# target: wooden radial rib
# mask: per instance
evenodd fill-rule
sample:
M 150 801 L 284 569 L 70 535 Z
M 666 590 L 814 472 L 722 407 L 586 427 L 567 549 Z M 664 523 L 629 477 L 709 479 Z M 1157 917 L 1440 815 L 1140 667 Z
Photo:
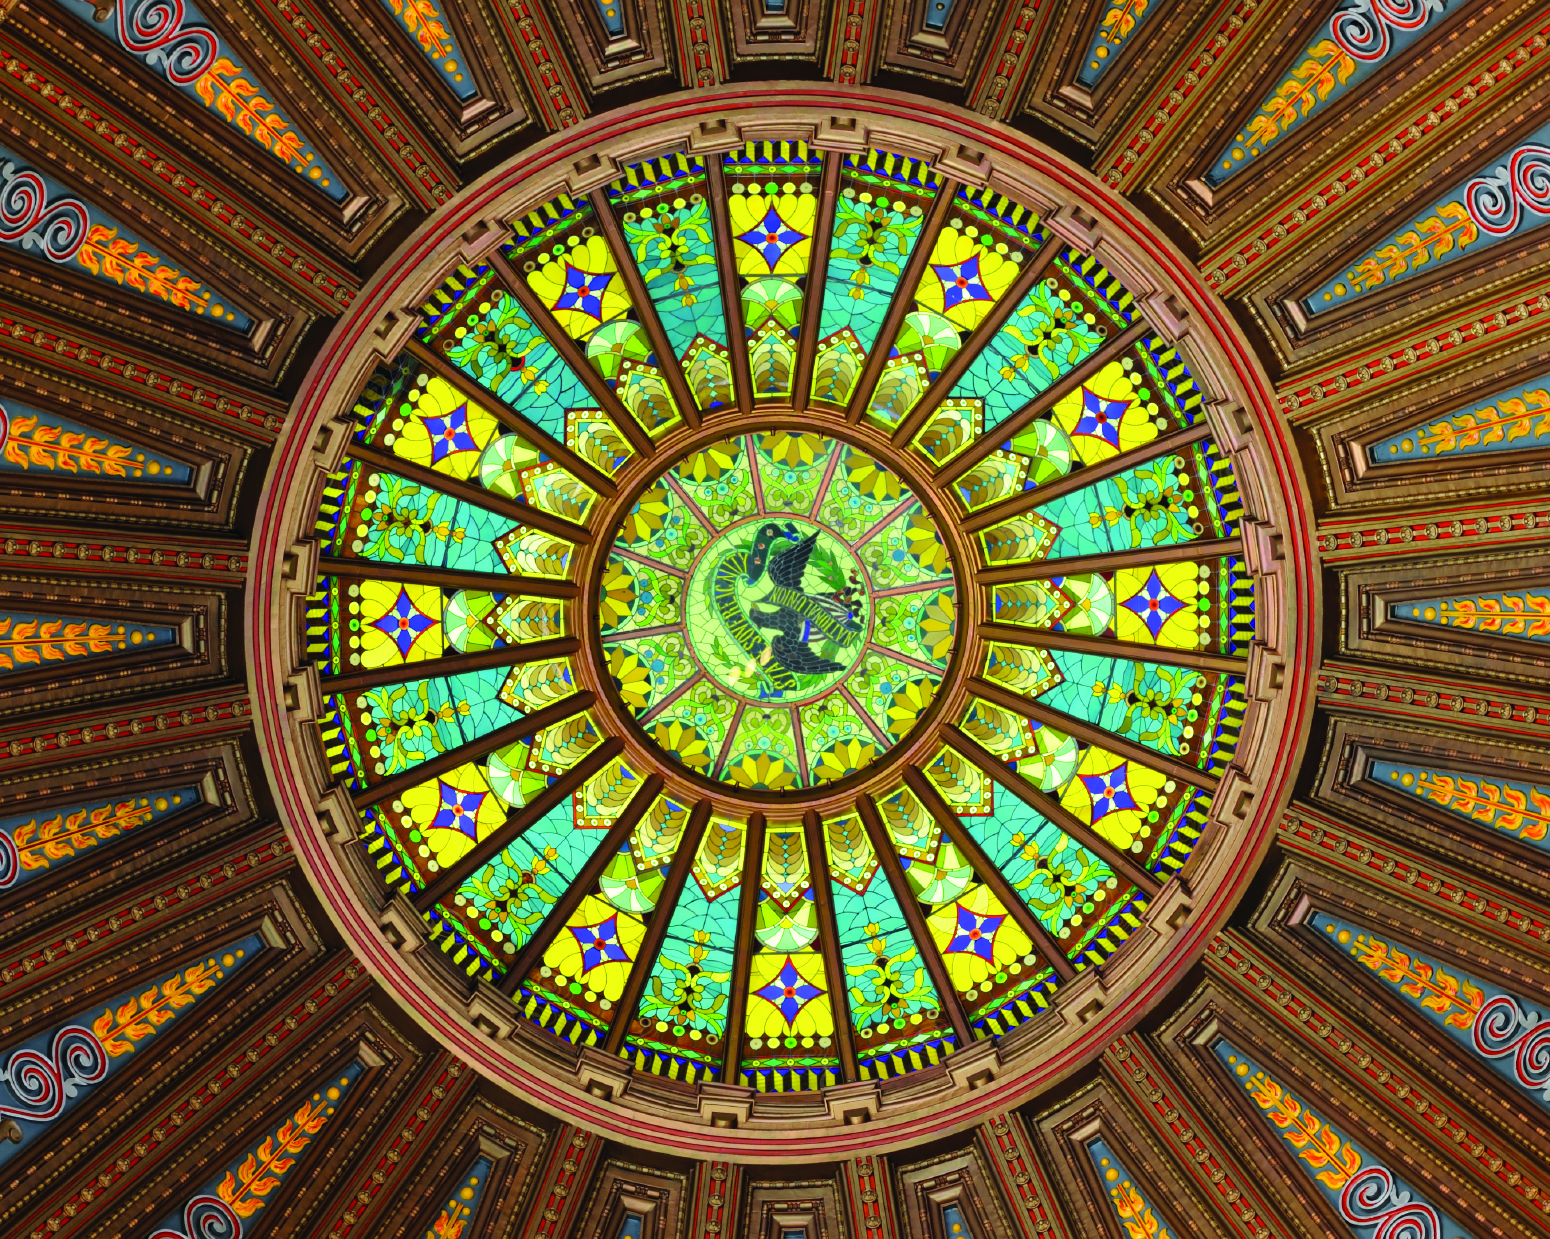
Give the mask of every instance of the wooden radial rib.
M 526 804 L 511 811 L 505 822 L 454 864 L 446 869 L 413 900 L 418 910 L 427 911 L 453 893 L 460 884 L 517 839 L 529 828 L 582 787 L 622 751 L 622 741 L 615 737 L 605 740 Z
M 712 803 L 705 798 L 695 804 L 676 850 L 658 900 L 646 927 L 644 936 L 632 965 L 603 1049 L 606 1054 L 618 1055 L 648 979 L 661 949 L 672 914 L 690 874 L 712 812 Z
M 491 251 L 487 259 L 534 325 L 567 363 L 600 407 L 615 423 L 643 459 L 654 455 L 656 448 L 648 433 L 625 408 L 615 392 L 590 364 L 577 341 L 562 329 L 551 313 L 502 253 L 497 249 Z
M 1170 756 L 1150 749 L 1118 734 L 1035 701 L 978 677 L 968 679 L 966 687 L 972 694 L 1088 743 L 1097 745 L 1144 766 L 1153 768 L 1179 781 L 1214 792 L 1219 784 L 1217 777 Z
M 839 942 L 824 827 L 817 810 L 809 809 L 803 815 L 804 834 L 819 931 L 819 943 L 827 977 L 831 1012 L 840 1062 L 842 1082 L 849 1083 L 859 1078 L 845 969 Z
M 708 195 L 716 252 L 716 261 L 727 332 L 734 391 L 739 414 L 747 416 L 753 409 L 753 386 L 739 290 L 736 277 L 736 253 L 728 206 L 728 199 L 721 154 L 711 151 L 705 158 Z
M 1059 944 L 1001 872 L 964 828 L 961 820 L 921 771 L 912 766 L 904 768 L 905 782 L 946 836 L 971 865 L 980 879 L 992 892 L 1034 944 L 1062 982 L 1068 982 L 1075 977 L 1076 971 Z
M 859 423 L 871 400 L 894 342 L 914 299 L 914 294 L 939 234 L 952 207 L 959 183 L 951 178 L 942 175 L 937 195 L 898 283 L 866 364 L 851 396 L 845 419 L 850 424 Z
M 766 819 L 762 812 L 754 812 L 747 820 L 744 842 L 744 859 L 739 889 L 739 907 L 724 1040 L 724 1049 L 721 1079 L 723 1083 L 737 1083 L 745 1035 L 747 1003 L 754 943 L 754 932 L 763 859 Z
M 1115 875 L 1139 889 L 1150 899 L 1161 889 L 1161 881 L 1140 866 L 1127 854 L 1083 823 L 1056 801 L 1007 769 L 1003 763 L 955 726 L 943 725 L 939 734 L 943 742 L 1058 828 L 1107 862 Z
M 618 488 L 610 477 L 566 445 L 545 432 L 476 380 L 419 341 L 410 338 L 403 350 L 428 370 L 457 390 L 464 398 L 485 409 L 509 430 L 526 438 L 536 447 L 560 463 L 570 472 L 604 498 L 614 498 Z
M 1025 647 L 1041 647 L 1170 664 L 1195 670 L 1243 675 L 1247 667 L 1245 660 L 1234 656 L 1148 645 L 1115 639 L 993 623 L 983 623 L 976 629 L 981 639 Z
M 897 851 L 871 795 L 863 794 L 857 797 L 856 808 L 886 879 L 903 914 L 923 965 L 929 974 L 953 1029 L 960 1048 L 968 1046 L 974 1040 L 972 1029 L 959 995 L 953 987 L 944 962 L 935 944 L 919 902 L 909 884 Z
M 514 521 L 581 545 L 592 542 L 591 530 L 531 505 L 521 504 L 509 498 L 497 495 L 477 485 L 402 459 L 380 449 L 352 443 L 348 450 L 348 455 L 375 469 L 398 474 L 407 480 Z
M 630 248 L 604 190 L 594 190 L 589 199 L 611 251 L 617 270 L 634 306 L 653 351 L 659 360 L 664 379 L 687 426 L 697 430 L 701 422 L 701 412 L 688 386 L 679 360 L 670 344 Z
M 840 151 L 830 151 L 825 157 L 817 210 L 817 225 L 810 254 L 809 268 L 793 378 L 792 405 L 795 412 L 803 413 L 809 401 L 823 307 L 826 294 L 826 281 L 834 231 L 837 193 L 844 156 Z
M 566 697 L 537 712 L 514 721 L 478 739 L 457 747 L 357 792 L 353 798 L 354 807 L 360 811 L 394 798 L 410 788 L 449 772 L 465 762 L 529 737 L 541 730 L 592 707 L 597 699 L 591 690 L 583 690 Z
M 1057 575 L 1068 577 L 1079 574 L 1103 574 L 1122 569 L 1215 558 L 1243 553 L 1243 544 L 1240 538 L 1208 539 L 1121 551 L 994 567 L 982 567 L 975 570 L 975 584 L 981 586 L 1024 583 Z
M 402 682 L 423 675 L 449 676 L 498 667 L 525 665 L 547 659 L 564 657 L 577 653 L 581 647 L 580 639 L 567 637 L 533 642 L 513 643 L 484 650 L 452 654 L 440 658 L 368 669 L 323 677 L 321 681 L 322 690 L 327 693 L 350 693 Z
M 1045 391 L 1033 398 L 1009 418 L 981 436 L 962 453 L 936 470 L 932 478 L 939 486 L 951 481 L 982 461 L 1066 396 L 1082 386 L 1153 330 L 1146 322 L 1138 322 L 1096 351 Z
M 515 594 L 567 600 L 580 598 L 580 587 L 569 581 L 554 579 L 447 569 L 431 566 L 363 559 L 321 556 L 316 574 L 351 581 L 381 581 L 437 587 L 453 590 L 486 590 L 499 594 Z
M 1042 279 L 1061 250 L 1061 240 L 1051 234 L 1043 237 L 1036 248 L 1028 254 L 1023 266 L 1013 283 L 971 334 L 971 338 L 950 360 L 942 372 L 892 434 L 892 445 L 901 449 L 909 444 L 1038 282 Z
M 1093 464 L 1076 469 L 1048 483 L 1025 490 L 1000 502 L 966 515 L 960 523 L 966 532 L 977 533 L 1002 521 L 1053 501 L 1065 495 L 1121 473 L 1130 468 L 1178 451 L 1210 437 L 1213 433 L 1209 423 L 1203 419 L 1194 425 L 1162 435 L 1148 443 Z
M 611 858 L 628 843 L 632 833 L 664 786 L 661 774 L 653 773 L 645 777 L 619 817 L 604 836 L 583 868 L 557 901 L 540 929 L 521 950 L 498 985 L 500 992 L 509 997 L 515 994 L 522 982 L 540 962 L 549 946 L 588 893 L 595 887 Z

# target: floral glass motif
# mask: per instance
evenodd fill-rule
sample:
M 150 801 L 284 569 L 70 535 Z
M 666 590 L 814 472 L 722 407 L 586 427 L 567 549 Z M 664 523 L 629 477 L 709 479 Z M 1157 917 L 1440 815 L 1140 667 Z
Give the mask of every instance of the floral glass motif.
M 912 306 L 894 340 L 865 415 L 877 424 L 890 427 L 901 423 L 956 355 L 979 340 L 980 326 L 1016 281 L 1023 265 L 1044 242 L 1037 215 L 993 192 L 963 187 L 954 194 L 944 226 L 934 240 L 918 282 L 909 294 Z M 1048 317 L 1025 303 L 1004 331 L 1035 331 Z M 973 381 L 966 376 L 950 395 L 964 397 L 959 388 Z
M 489 264 L 456 267 L 423 305 L 419 340 L 486 389 L 514 419 L 520 419 L 542 436 L 560 442 L 605 474 L 614 475 L 634 453 L 626 435 L 607 412 L 597 408 L 592 394 Z M 377 379 L 365 393 L 373 404 L 386 397 L 372 390 L 391 380 Z
M 321 554 L 302 629 L 324 693 L 318 731 L 329 770 L 355 802 L 363 846 L 387 893 L 413 901 L 451 965 L 500 989 L 531 1028 L 668 1079 L 794 1092 L 930 1069 L 970 1039 L 996 1038 L 1049 1010 L 1065 975 L 1103 965 L 1142 925 L 1153 891 L 1187 863 L 1212 811 L 1210 790 L 1232 760 L 1245 710 L 1243 662 L 1254 633 L 1254 583 L 1236 541 L 1243 512 L 1231 464 L 1204 426 L 1202 397 L 1177 350 L 1149 330 L 1124 284 L 1092 258 L 1044 235 L 1036 214 L 991 192 L 964 188 L 939 205 L 942 182 L 925 162 L 877 150 L 826 154 L 799 143 L 762 142 L 712 156 L 665 155 L 626 168 L 583 200 L 560 195 L 522 215 L 501 254 L 455 266 L 424 300 L 415 345 L 374 367 L 356 401 L 344 463 L 324 483 L 315 529 Z M 911 775 L 864 787 L 881 824 L 847 805 L 816 821 L 772 807 L 762 825 L 698 802 L 685 773 L 740 791 L 794 794 L 869 771 L 927 724 L 960 650 L 961 571 L 984 570 L 970 692 Z M 917 456 L 956 519 L 971 518 L 977 563 L 955 564 L 937 519 L 886 460 L 800 421 L 782 425 L 810 295 L 814 330 L 810 399 L 822 419 L 849 405 Z M 686 393 L 706 427 L 691 451 L 640 463 L 685 416 L 672 392 Z M 622 706 L 663 760 L 622 757 L 607 730 Z M 834 183 L 832 242 L 820 280 L 815 263 L 826 169 Z M 1083 384 L 1050 401 L 1063 376 L 1098 355 Z M 898 338 L 878 339 L 893 302 L 909 302 Z M 629 494 L 612 529 L 599 524 L 615 485 Z M 732 410 L 762 399 L 772 411 L 743 426 Z M 883 368 L 874 393 L 856 391 L 869 357 Z M 924 264 L 918 286 L 903 286 L 912 256 Z M 6 821 L 20 855 L 35 842 Z
M 916 942 L 859 817 L 851 813 L 823 823 L 841 964 L 845 972 L 851 1020 L 856 1033 L 858 1062 L 863 1078 L 885 1078 L 932 1065 L 956 1048 L 956 1038 L 919 952 L 930 948 Z
M 1186 559 L 1168 563 L 1063 576 L 1053 574 L 992 587 L 991 612 L 997 623 L 1060 634 L 1109 637 L 1137 646 L 1156 646 L 1159 656 L 1171 649 L 1245 656 L 1253 636 L 1253 583 L 1240 556 L 1215 559 Z
M 1473 257 L 1550 220 L 1550 124 L 1546 124 L 1487 166 L 1483 167 L 1369 250 L 1341 275 L 1333 278 L 1301 302 L 1306 314 L 1317 315 L 1342 307 L 1369 291 L 1431 272 L 1462 257 Z
M 237 54 L 190 0 L 117 0 L 108 7 L 100 7 L 91 0 L 57 0 L 59 5 L 79 18 L 82 25 L 137 59 L 196 104 L 223 117 L 228 126 L 337 203 L 348 198 L 349 188 L 324 160 L 302 131 L 276 107 L 270 90 L 239 62 Z
M 775 791 L 830 782 L 863 768 L 909 733 L 934 698 L 951 638 L 953 585 L 943 543 L 930 515 L 896 474 L 849 444 L 810 433 L 775 431 L 724 440 L 694 454 L 647 487 L 615 538 L 602 623 L 614 686 L 655 744 L 691 772 L 744 787 Z M 642 594 L 665 599 L 643 613 Z
M 733 403 L 728 331 L 719 278 L 715 230 L 710 214 L 706 171 L 701 159 L 675 154 L 626 168 L 621 177 L 607 188 L 607 195 L 650 299 L 698 406 L 706 412 Z
M 407 34 L 414 39 L 429 62 L 435 66 L 442 79 L 458 99 L 466 102 L 479 96 L 479 86 L 468 70 L 467 62 L 443 9 L 435 0 L 381 0 Z
M 940 184 L 925 162 L 870 149 L 862 154 L 843 156 L 830 252 L 822 292 L 823 298 L 811 394 L 814 399 L 840 405 L 849 399 L 877 337 Z
M 1368 463 L 1376 468 L 1417 461 L 1446 460 L 1457 457 L 1541 448 L 1550 442 L 1550 385 L 1543 376 L 1526 383 L 1514 386 L 1471 408 L 1421 422 L 1367 446 Z
M 1104 1139 L 1096 1138 L 1085 1146 L 1095 1170 L 1102 1182 L 1104 1192 L 1123 1232 L 1134 1239 L 1173 1239 L 1177 1232 L 1171 1229 Z
M 1231 1078 L 1243 1086 L 1252 1108 L 1272 1134 L 1279 1137 L 1315 1190 L 1324 1198 L 1357 1239 L 1386 1239 L 1390 1236 L 1413 1235 L 1427 1239 L 1470 1239 L 1470 1234 L 1434 1205 L 1414 1184 L 1400 1177 L 1386 1164 L 1225 1038 L 1217 1040 L 1211 1049 Z
M 1385 986 L 1472 1056 L 1483 1061 L 1516 1088 L 1532 1096 L 1541 1107 L 1550 1110 L 1550 1011 L 1506 992 L 1489 982 L 1398 945 L 1389 938 L 1319 911 L 1308 918 L 1308 924 L 1352 962 L 1384 982 Z
M 515 221 L 516 239 L 502 251 L 560 331 L 578 345 L 588 366 L 606 383 L 637 423 L 651 435 L 662 434 L 680 422 L 682 415 L 663 376 L 663 366 L 673 361 L 656 357 L 610 243 L 601 233 L 594 203 L 562 195 Z
M 1147 20 L 1156 14 L 1158 6 L 1151 0 L 1108 0 L 1104 7 L 1086 54 L 1076 76 L 1077 82 L 1090 90 L 1096 86 L 1134 35 Z
M 828 974 L 814 882 L 823 879 L 821 859 L 810 856 L 802 824 L 772 822 L 766 829 L 760 889 L 753 928 L 754 952 L 749 962 L 744 1052 L 738 1082 L 766 1092 L 804 1091 L 840 1082 L 840 1065 L 836 1042 L 836 1013 L 843 1013 L 843 982 Z
M 84 269 L 93 279 L 125 288 L 179 310 L 215 321 L 234 332 L 247 333 L 254 321 L 197 278 L 155 254 L 134 233 L 87 201 L 74 196 L 55 180 L 26 164 L 21 157 L 0 145 L 0 244 L 30 253 L 55 265 Z
M 210 955 L 85 1010 L 78 1017 L 9 1050 L 0 1065 L 0 1118 L 15 1125 L 13 1138 L 0 1143 L 0 1166 L 25 1150 L 30 1143 L 94 1093 L 96 1087 L 118 1071 L 136 1051 L 150 1048 L 165 1030 L 263 951 L 263 939 L 251 934 Z
M 808 281 L 816 223 L 821 157 L 804 142 L 750 142 L 722 157 L 728 199 L 727 206 L 743 328 L 755 399 L 788 400 L 796 364 L 796 347 L 806 299 L 812 293 Z
M 693 1081 L 720 1075 L 726 1033 L 746 841 L 743 826 L 712 818 L 677 906 L 671 912 L 660 954 L 652 966 L 632 1031 L 627 1035 L 624 1054 L 638 1067 L 665 1076 Z M 680 823 L 688 811 L 671 805 Z
M 241 1239 L 262 1229 L 263 1223 L 255 1218 L 320 1142 L 321 1133 L 335 1120 L 367 1069 L 358 1058 L 324 1080 L 278 1123 L 272 1121 L 262 1138 L 231 1162 L 220 1176 L 212 1179 L 167 1217 L 148 1239 L 205 1239 L 217 1235 L 224 1239 Z
M 1223 185 L 1293 131 L 1304 127 L 1315 114 L 1322 115 L 1341 98 L 1438 26 L 1448 12 L 1463 7 L 1460 0 L 1338 0 L 1300 55 L 1294 57 L 1283 79 L 1267 95 L 1248 122 L 1218 154 L 1203 179 L 1212 188 Z

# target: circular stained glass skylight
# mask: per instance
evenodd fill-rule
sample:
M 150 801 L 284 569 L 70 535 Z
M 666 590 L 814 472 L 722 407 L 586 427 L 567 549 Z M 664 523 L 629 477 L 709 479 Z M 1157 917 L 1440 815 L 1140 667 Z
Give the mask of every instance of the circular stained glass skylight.
M 949 552 L 935 518 L 896 471 L 853 443 L 814 431 L 775 428 L 719 440 L 695 450 L 650 481 L 624 516 L 602 572 L 599 621 L 612 686 L 653 745 L 684 770 L 749 791 L 780 793 L 832 783 L 871 768 L 914 729 L 936 696 L 955 643 L 956 592 Z
M 1211 406 L 1251 403 L 1200 318 L 1189 346 L 1174 337 L 1191 292 L 1169 286 L 1154 243 L 1086 199 L 1080 228 L 880 145 L 855 150 L 859 126 L 834 150 L 794 141 L 742 141 L 708 154 L 620 156 L 610 179 L 583 194 L 532 181 L 480 190 L 494 236 L 461 225 L 410 247 L 418 313 L 403 323 L 409 283 L 384 293 L 392 314 L 347 323 L 299 417 L 263 528 L 277 566 L 259 618 L 262 706 L 276 775 L 308 864 L 357 948 L 458 1054 L 585 1124 L 681 1143 L 698 1127 L 717 1156 L 794 1123 L 789 1095 L 875 1083 L 866 1111 L 878 1133 L 987 1071 L 1033 1080 L 1196 939 L 1196 910 L 1221 908 L 1262 813 L 1272 813 L 1290 748 L 1267 743 L 1300 695 L 1286 650 L 1298 593 L 1272 535 L 1287 514 L 1267 452 Z M 1059 202 L 1079 179 L 1000 153 L 1011 178 Z M 1132 247 L 1121 274 L 1074 240 L 1097 218 Z M 802 1122 L 844 1122 L 845 1091 L 829 1106 L 813 1098 Z

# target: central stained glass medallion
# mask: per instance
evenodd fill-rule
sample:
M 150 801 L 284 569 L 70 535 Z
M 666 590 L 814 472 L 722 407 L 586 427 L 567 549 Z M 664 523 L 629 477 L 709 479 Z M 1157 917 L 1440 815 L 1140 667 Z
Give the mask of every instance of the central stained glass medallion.
M 774 430 L 726 439 L 696 450 L 649 484 L 623 520 L 603 573 L 600 620 L 610 677 L 624 705 L 658 748 L 694 773 L 752 790 L 777 792 L 830 783 L 871 765 L 908 735 L 931 704 L 948 664 L 956 626 L 956 599 L 949 556 L 935 520 L 897 473 L 859 447 L 812 432 Z

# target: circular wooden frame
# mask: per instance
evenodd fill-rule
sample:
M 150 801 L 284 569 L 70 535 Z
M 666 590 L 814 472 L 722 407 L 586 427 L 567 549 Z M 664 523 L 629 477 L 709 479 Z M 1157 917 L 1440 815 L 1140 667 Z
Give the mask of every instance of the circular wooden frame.
M 444 208 L 387 262 L 315 359 L 287 431 L 277 444 L 252 546 L 253 580 L 246 602 L 254 710 L 275 801 L 303 866 L 350 948 L 429 1033 L 477 1069 L 565 1120 L 624 1140 L 706 1157 L 795 1162 L 927 1141 L 1040 1092 L 1098 1053 L 1180 979 L 1243 892 L 1282 810 L 1305 740 L 1318 618 L 1306 488 L 1267 379 L 1220 303 L 1176 251 L 1120 197 L 1024 135 L 956 108 L 871 89 L 776 83 L 665 96 L 589 119 L 488 175 Z M 396 354 L 418 321 L 414 310 L 447 269 L 492 249 L 509 235 L 504 222 L 561 191 L 578 192 L 617 176 L 616 167 L 669 150 L 711 151 L 759 138 L 802 138 L 821 150 L 856 150 L 868 144 L 925 157 L 958 180 L 992 187 L 1036 209 L 1056 234 L 1099 258 L 1131 288 L 1146 319 L 1181 351 L 1200 389 L 1217 442 L 1232 455 L 1245 505 L 1242 554 L 1257 580 L 1256 638 L 1245 670 L 1250 707 L 1235 761 L 1218 789 L 1211 824 L 1180 879 L 1165 883 L 1124 950 L 1061 987 L 1053 1010 L 999 1038 L 978 1041 L 947 1057 L 945 1069 L 888 1082 L 855 1082 L 772 1102 L 744 1086 L 710 1083 L 689 1087 L 634 1072 L 625 1060 L 573 1047 L 530 1026 L 489 986 L 468 987 L 424 939 L 424 922 L 401 897 L 387 902 L 362 861 L 350 797 L 331 782 L 311 720 L 322 697 L 317 672 L 302 658 L 296 621 L 300 596 L 310 591 L 319 551 L 311 527 L 324 479 L 343 457 L 352 429 L 345 414 L 373 365 Z M 948 711 L 963 699 L 970 597 L 978 625 L 981 588 L 961 591 L 959 648 L 935 709 Z M 634 488 L 633 469 L 727 430 L 709 420 L 702 431 L 675 431 L 621 474 L 621 494 Z M 856 787 L 833 786 L 803 797 L 803 809 L 853 801 Z M 727 813 L 757 807 L 719 783 L 708 795 Z M 823 430 L 824 414 L 764 415 L 760 419 Z M 913 759 L 936 732 L 929 722 L 893 753 Z M 956 563 L 969 564 L 969 535 L 949 519 Z M 639 761 L 644 751 L 629 726 L 615 729 Z M 865 441 L 867 428 L 847 425 L 843 437 Z

